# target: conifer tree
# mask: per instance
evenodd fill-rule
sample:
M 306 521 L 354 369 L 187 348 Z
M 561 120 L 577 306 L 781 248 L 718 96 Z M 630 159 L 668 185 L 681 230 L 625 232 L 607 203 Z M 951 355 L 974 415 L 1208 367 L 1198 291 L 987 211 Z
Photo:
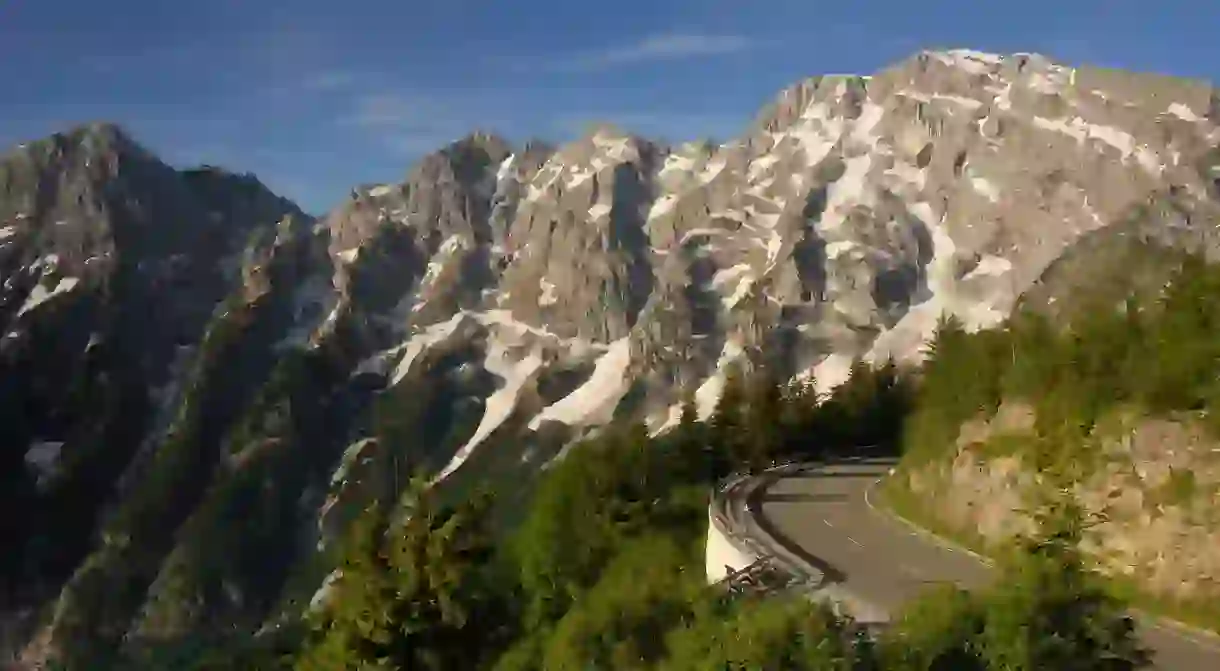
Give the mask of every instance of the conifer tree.
M 728 465 L 711 443 L 705 425 L 699 421 L 696 407 L 692 395 L 686 394 L 683 398 L 679 423 L 668 438 L 666 448 L 672 451 L 674 469 L 680 477 L 686 477 L 709 483 L 727 475 Z
M 879 653 L 885 671 L 985 671 L 987 665 L 982 657 L 980 637 L 985 625 L 984 604 L 977 596 L 953 586 L 943 586 L 930 590 L 903 607 L 889 629 L 882 635 Z
M 1020 548 L 1001 565 L 1005 578 L 987 598 L 986 625 L 981 642 L 990 668 L 1023 671 L 1046 669 L 1078 669 L 1084 671 L 1119 671 L 1142 668 L 1149 663 L 1148 653 L 1137 644 L 1133 619 L 1124 612 L 1122 604 L 1107 594 L 1096 575 L 1085 567 L 1079 546 L 1086 526 L 1079 507 L 1066 491 L 1056 491 L 1044 500 L 1034 514 L 1040 531 L 1022 542 Z
M 314 618 L 315 634 L 297 659 L 297 671 L 420 669 L 437 670 L 475 668 L 493 646 L 503 622 L 497 598 L 487 581 L 486 566 L 491 548 L 488 527 L 490 499 L 479 494 L 454 509 L 438 506 L 424 478 L 416 477 L 396 508 L 386 514 L 374 506 L 355 525 L 333 593 Z
M 727 458 L 735 470 L 747 467 L 747 446 L 744 438 L 747 431 L 747 406 L 748 396 L 745 381 L 739 368 L 733 366 L 726 374 L 726 378 L 722 392 L 711 421 L 711 437 L 717 447 Z
M 783 403 L 782 388 L 770 368 L 765 368 L 755 374 L 751 386 L 747 409 L 745 433 L 742 437 L 744 450 L 743 459 L 750 472 L 760 472 L 768 467 L 778 452 L 777 448 L 780 442 L 784 408 Z

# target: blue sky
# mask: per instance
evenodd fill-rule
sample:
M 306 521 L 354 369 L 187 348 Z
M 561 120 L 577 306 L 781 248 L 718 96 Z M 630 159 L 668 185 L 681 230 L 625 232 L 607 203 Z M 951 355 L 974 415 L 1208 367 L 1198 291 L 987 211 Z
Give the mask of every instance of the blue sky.
M 1220 3 L 1209 0 L 1075 0 L 1004 2 L 873 0 L 827 3 L 810 0 L 438 0 L 10 0 L 0 3 L 0 142 L 5 147 L 86 120 L 116 120 L 162 157 L 178 166 L 206 162 L 257 173 L 267 184 L 318 214 L 335 205 L 355 183 L 399 181 L 415 158 L 477 127 L 498 132 L 518 143 L 533 136 L 558 141 L 574 138 L 589 121 L 612 121 L 635 132 L 676 140 L 737 133 L 779 89 L 805 76 L 822 73 L 871 72 L 925 47 L 967 47 L 997 52 L 1040 51 L 1069 63 L 1089 63 L 1220 80 Z

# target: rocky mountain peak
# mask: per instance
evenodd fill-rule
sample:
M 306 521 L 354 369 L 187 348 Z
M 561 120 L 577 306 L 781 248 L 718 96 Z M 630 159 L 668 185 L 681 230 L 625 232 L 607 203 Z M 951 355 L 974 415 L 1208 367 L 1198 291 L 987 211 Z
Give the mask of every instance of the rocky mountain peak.
M 74 127 L 48 137 L 24 143 L 0 157 L 0 171 L 3 175 L 0 185 L 11 192 L 25 190 L 42 175 L 78 174 L 82 180 L 99 181 L 116 177 L 122 163 L 156 161 L 154 157 L 126 134 L 118 125 L 107 123 L 93 123 Z
M 727 331 L 730 341 L 759 343 L 760 325 L 790 320 L 805 345 L 792 350 L 794 371 L 843 349 L 872 356 L 913 356 L 941 310 L 959 311 L 972 326 L 992 324 L 1010 308 L 1013 300 L 1076 236 L 1113 220 L 1168 181 L 1202 198 L 1211 187 L 1192 156 L 1215 142 L 1215 129 L 1201 113 L 1215 95 L 1206 84 L 1064 66 L 1037 54 L 998 55 L 958 49 L 921 52 L 872 76 L 830 75 L 807 78 L 781 93 L 745 138 L 718 146 L 661 147 L 608 125 L 598 125 L 525 171 L 520 152 L 500 163 L 490 213 L 493 263 L 503 264 L 501 281 L 487 307 L 504 308 L 524 322 L 554 328 L 556 333 L 612 340 L 639 326 L 642 315 L 689 314 L 701 323 L 688 336 Z M 650 323 L 649 334 L 670 331 Z
M 505 138 L 491 131 L 483 129 L 477 129 L 453 144 L 449 148 L 460 147 L 468 149 L 478 149 L 492 157 L 500 157 L 501 160 L 511 152 L 511 145 Z
M 126 300 L 114 292 L 138 291 L 146 283 L 179 282 L 184 299 L 176 310 L 180 315 L 193 310 L 186 285 L 209 282 L 204 278 L 217 271 L 217 260 L 242 244 L 243 235 L 258 223 L 275 223 L 286 213 L 300 213 L 294 204 L 269 192 L 254 175 L 236 175 L 217 169 L 178 171 L 162 162 L 116 124 L 99 122 L 82 125 L 24 145 L 0 159 L 0 273 L 5 281 L 0 294 L 0 316 L 10 306 L 9 318 L 30 321 L 39 307 L 74 303 L 77 296 L 86 303 Z
M 149 154 L 132 137 L 129 133 L 118 124 L 104 121 L 97 121 L 79 125 L 60 133 L 52 135 L 48 140 L 52 143 L 62 147 L 78 144 L 83 148 L 101 153 L 108 151 L 118 152 L 126 150 Z
M 798 119 L 803 111 L 816 101 L 839 110 L 846 115 L 851 115 L 854 109 L 867 94 L 868 77 L 852 75 L 822 75 L 805 79 L 783 90 L 776 98 L 757 118 L 755 126 L 765 132 L 781 132 Z
M 421 161 L 421 167 L 441 158 L 448 162 L 455 178 L 465 183 L 472 183 L 484 179 L 489 167 L 496 167 L 511 154 L 511 148 L 508 142 L 501 137 L 486 131 L 476 131 Z

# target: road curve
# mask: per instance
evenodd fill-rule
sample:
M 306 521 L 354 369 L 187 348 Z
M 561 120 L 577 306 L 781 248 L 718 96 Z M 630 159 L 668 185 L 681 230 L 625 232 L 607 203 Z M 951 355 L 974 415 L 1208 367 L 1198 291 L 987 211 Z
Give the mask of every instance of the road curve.
M 893 464 L 883 459 L 812 466 L 764 476 L 765 484 L 752 488 L 751 500 L 741 504 L 754 529 L 762 528 L 760 543 L 780 546 L 777 551 L 802 555 L 824 573 L 826 583 L 836 583 L 842 592 L 889 613 L 931 584 L 949 582 L 968 588 L 984 586 L 991 578 L 991 569 L 969 553 L 942 544 L 872 506 L 869 497 L 873 487 Z M 1220 645 L 1208 639 L 1143 620 L 1140 624 L 1141 640 L 1155 653 L 1154 668 L 1168 671 L 1215 671 L 1220 669 Z

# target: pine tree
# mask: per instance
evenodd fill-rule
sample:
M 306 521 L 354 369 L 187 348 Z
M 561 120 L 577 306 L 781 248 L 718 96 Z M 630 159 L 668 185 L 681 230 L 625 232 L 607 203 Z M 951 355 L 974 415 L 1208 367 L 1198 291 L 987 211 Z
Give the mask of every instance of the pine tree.
M 727 474 L 727 465 L 710 441 L 704 424 L 698 421 L 697 411 L 692 396 L 687 393 L 682 402 L 679 424 L 666 439 L 666 446 L 673 454 L 673 469 L 678 476 L 705 482 L 713 482 Z
M 918 454 L 920 459 L 934 459 L 953 447 L 961 424 L 981 413 L 995 412 L 1000 400 L 1003 363 L 1011 358 L 1011 346 L 1005 333 L 985 330 L 975 334 L 967 334 L 959 321 L 946 316 L 939 321 L 932 341 L 926 349 L 928 357 L 923 366 L 920 391 L 913 418 L 906 430 L 905 445 L 907 452 Z
M 1002 567 L 1005 578 L 987 598 L 986 626 L 982 636 L 984 654 L 991 668 L 1030 671 L 1045 669 L 1079 669 L 1083 671 L 1117 671 L 1147 667 L 1149 654 L 1138 645 L 1132 618 L 1124 612 L 1123 605 L 1107 594 L 1096 575 L 1085 567 L 1079 546 L 1086 525 L 1080 510 L 1069 493 L 1062 491 L 1053 493 L 1036 511 L 1039 533 L 1023 542 L 1019 552 L 1008 558 Z
M 315 635 L 297 659 L 297 671 L 329 671 L 336 669 L 388 670 L 401 668 L 434 670 L 474 668 L 489 652 L 503 623 L 498 599 L 488 582 L 486 565 L 491 549 L 489 531 L 490 498 L 478 494 L 455 509 L 438 506 L 423 477 L 414 480 L 397 507 L 387 515 L 377 508 L 370 509 L 356 525 L 332 596 L 315 617 Z
M 386 531 L 386 512 L 379 506 L 371 506 L 354 522 L 345 543 L 343 560 L 336 572 L 337 578 L 321 612 L 313 616 L 313 636 L 298 658 L 294 668 L 298 671 L 328 671 L 341 668 L 374 669 L 374 661 L 385 656 L 384 650 L 390 639 L 390 616 L 387 606 L 392 597 L 390 582 L 390 568 L 380 550 Z
M 951 585 L 930 590 L 905 606 L 881 638 L 880 653 L 882 668 L 888 671 L 984 671 L 986 667 L 980 645 L 980 636 L 985 626 L 984 603 L 976 596 Z
M 756 473 L 766 469 L 770 465 L 777 454 L 782 437 L 782 422 L 784 410 L 783 393 L 781 386 L 768 367 L 754 375 L 748 401 L 744 435 L 742 437 L 743 459 L 750 472 Z
M 748 446 L 745 440 L 747 429 L 748 396 L 744 378 L 737 367 L 732 367 L 726 374 L 726 378 L 722 392 L 711 421 L 711 439 L 735 470 L 748 467 L 747 460 Z
M 873 372 L 876 392 L 873 408 L 867 421 L 872 433 L 869 442 L 890 450 L 896 450 L 901 439 L 903 424 L 910 410 L 911 395 L 905 378 L 892 358 L 887 358 L 885 362 Z

